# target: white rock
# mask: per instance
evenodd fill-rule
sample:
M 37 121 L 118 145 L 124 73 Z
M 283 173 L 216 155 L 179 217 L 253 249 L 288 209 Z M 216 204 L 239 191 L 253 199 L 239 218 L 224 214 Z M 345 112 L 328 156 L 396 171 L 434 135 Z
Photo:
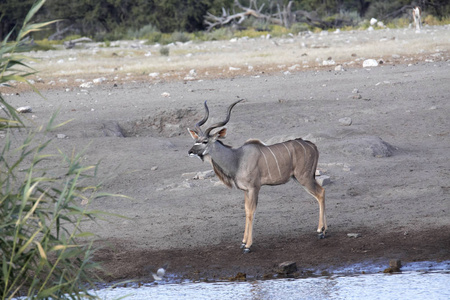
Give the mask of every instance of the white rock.
M 93 79 L 93 83 L 97 83 L 95 84 L 101 83 L 107 80 L 105 77 L 99 77 L 101 78 L 97 78 Z
M 344 126 L 350 126 L 352 123 L 352 119 L 349 117 L 343 117 L 345 118 L 340 118 L 339 121 L 340 124 Z
M 166 97 L 170 97 L 170 93 L 166 92 L 163 92 L 161 95 L 161 96 Z
M 330 65 L 334 65 L 336 64 L 334 60 L 330 59 L 328 60 L 324 60 L 322 63 L 322 65 L 326 66 Z
M 372 17 L 370 21 L 370 25 L 372 25 L 372 26 L 376 24 L 377 24 L 378 20 L 377 22 L 377 19 L 373 18 Z
M 361 237 L 361 234 L 359 233 L 348 233 L 347 236 L 351 238 L 357 238 Z
M 58 134 L 55 136 L 59 139 L 65 139 L 67 136 L 64 134 Z
M 317 182 L 320 186 L 324 186 L 331 183 L 330 177 L 326 175 L 319 175 L 321 176 L 316 176 L 315 178 Z
M 194 178 L 197 179 L 202 180 L 216 176 L 215 175 L 215 174 L 213 170 L 208 170 L 210 171 L 198 172 Z
M 233 67 L 229 67 L 229 71 L 237 71 L 241 69 L 239 68 Z
M 80 86 L 80 88 L 91 88 L 93 86 L 93 82 L 84 82 L 86 83 L 82 83 Z
M 157 72 L 153 72 L 149 74 L 150 77 L 155 78 L 159 76 L 159 73 Z
M 335 71 L 343 71 L 344 70 L 342 66 L 343 65 L 338 65 L 335 67 Z
M 365 59 L 363 63 L 363 67 L 374 67 L 378 66 L 378 62 L 374 59 Z
M 31 106 L 22 106 L 24 107 L 20 107 L 16 109 L 17 112 L 22 113 L 31 113 L 32 111 L 32 110 Z

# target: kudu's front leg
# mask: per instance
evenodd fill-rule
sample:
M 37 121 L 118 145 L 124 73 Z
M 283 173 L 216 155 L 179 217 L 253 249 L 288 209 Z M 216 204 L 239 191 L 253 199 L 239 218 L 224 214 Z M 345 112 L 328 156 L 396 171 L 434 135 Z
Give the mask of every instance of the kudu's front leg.
M 257 206 L 259 189 L 254 189 L 245 191 L 245 210 L 246 218 L 244 235 L 243 240 L 241 246 L 244 250 L 243 249 L 243 253 L 249 253 L 252 242 L 253 221 L 255 212 Z

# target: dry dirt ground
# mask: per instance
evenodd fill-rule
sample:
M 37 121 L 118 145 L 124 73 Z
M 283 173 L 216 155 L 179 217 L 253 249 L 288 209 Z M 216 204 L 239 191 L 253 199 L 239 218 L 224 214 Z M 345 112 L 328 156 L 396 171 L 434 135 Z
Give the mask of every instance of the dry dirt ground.
M 192 62 L 187 62 L 178 75 L 163 77 L 165 70 L 151 70 L 106 75 L 100 70 L 91 74 L 78 73 L 59 82 L 60 75 L 46 70 L 47 57 L 35 66 L 43 69 L 36 80 L 46 100 L 18 85 L 14 91 L 4 89 L 8 102 L 17 106 L 31 105 L 34 113 L 25 115 L 35 124 L 46 123 L 52 113 L 59 108 L 58 121 L 74 120 L 55 131 L 53 145 L 68 153 L 84 151 L 83 158 L 86 164 L 100 163 L 99 176 L 104 182 L 103 191 L 126 195 L 132 198 L 104 198 L 89 204 L 91 208 L 122 215 L 128 218 L 109 217 L 104 222 L 84 224 L 86 229 L 96 233 L 101 248 L 94 258 L 103 263 L 106 280 L 137 279 L 151 282 L 151 272 L 165 263 L 169 264 L 167 271 L 172 278 L 207 279 L 230 278 L 240 272 L 251 278 L 272 277 L 279 262 L 296 261 L 301 276 L 312 271 L 331 271 L 337 267 L 367 261 L 386 263 L 391 259 L 400 259 L 404 262 L 428 260 L 450 260 L 450 59 L 450 26 L 425 29 L 420 35 L 411 30 L 379 31 L 371 38 L 370 33 L 340 33 L 341 43 L 322 35 L 327 50 L 335 54 L 332 58 L 345 69 L 337 72 L 334 65 L 324 65 L 318 49 L 301 44 L 310 38 L 296 37 L 288 44 L 276 39 L 269 41 L 281 62 L 278 66 L 274 56 L 267 65 L 263 60 L 270 55 L 261 55 L 245 67 L 245 63 L 233 65 L 233 56 L 224 59 L 221 68 L 206 65 L 189 74 Z M 217 177 L 193 179 L 195 173 L 211 170 L 210 165 L 186 155 L 193 142 L 186 129 L 203 117 L 203 101 L 208 100 L 212 117 L 208 124 L 222 119 L 229 104 L 241 98 L 246 99 L 234 108 L 228 127 L 227 143 L 236 147 L 253 137 L 269 142 L 297 136 L 313 141 L 320 151 L 319 169 L 332 180 L 326 187 L 328 238 L 317 240 L 318 204 L 297 182 L 262 188 L 254 225 L 254 243 L 251 254 L 242 254 L 239 248 L 244 228 L 244 192 L 217 183 Z M 64 60 L 56 64 L 68 72 L 85 59 L 96 59 L 84 53 L 75 60 Z M 268 39 L 221 42 L 232 47 L 240 42 L 253 45 L 255 53 L 268 43 Z M 361 68 L 365 58 L 384 59 L 378 67 Z M 401 44 L 396 50 L 382 48 L 392 40 Z M 101 82 L 79 87 L 93 78 L 106 77 Z M 187 60 L 193 56 L 171 56 L 172 61 Z M 343 125 L 339 120 L 346 117 L 352 120 L 351 125 Z M 349 238 L 347 233 L 359 233 L 359 238 Z M 178 70 L 165 57 L 169 69 Z M 289 45 L 284 56 L 282 51 L 283 45 Z M 73 50 L 72 56 L 85 50 Z M 372 46 L 363 48 L 364 40 Z M 318 34 L 312 38 L 320 41 Z

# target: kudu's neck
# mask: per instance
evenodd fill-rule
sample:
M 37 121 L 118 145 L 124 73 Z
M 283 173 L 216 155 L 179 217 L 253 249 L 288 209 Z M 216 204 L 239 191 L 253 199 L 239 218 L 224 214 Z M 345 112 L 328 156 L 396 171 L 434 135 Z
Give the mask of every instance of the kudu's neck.
M 218 141 L 216 141 L 213 145 L 209 153 L 210 157 L 214 164 L 218 165 L 225 174 L 230 177 L 234 177 L 238 171 L 239 159 L 238 151 L 237 150 L 225 145 Z

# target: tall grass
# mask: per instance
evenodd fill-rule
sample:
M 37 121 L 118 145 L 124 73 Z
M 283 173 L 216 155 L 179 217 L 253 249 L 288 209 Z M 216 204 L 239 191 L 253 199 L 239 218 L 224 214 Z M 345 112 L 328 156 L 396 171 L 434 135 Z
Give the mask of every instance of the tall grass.
M 67 155 L 60 150 L 55 151 L 48 133 L 63 124 L 54 124 L 55 115 L 53 115 L 46 126 L 34 127 L 27 127 L 13 106 L 8 103 L 0 94 L 0 132 L 4 133 L 0 138 L 0 299 L 7 299 L 22 296 L 32 299 L 58 299 L 63 298 L 78 299 L 95 298 L 87 292 L 97 278 L 92 271 L 99 266 L 92 260 L 94 249 L 90 240 L 93 234 L 82 230 L 80 225 L 85 221 L 94 220 L 103 213 L 89 209 L 89 203 L 100 197 L 111 196 L 100 192 L 100 184 L 94 184 L 97 166 L 82 166 L 80 154 Z M 15 41 L 9 42 L 10 33 L 0 45 L 0 85 L 7 85 L 10 80 L 28 82 L 26 77 L 36 72 L 25 63 L 26 56 L 17 54 L 23 45 L 24 38 L 30 33 L 41 29 L 52 22 L 32 24 L 31 19 L 42 6 L 46 0 L 39 0 L 32 6 Z

